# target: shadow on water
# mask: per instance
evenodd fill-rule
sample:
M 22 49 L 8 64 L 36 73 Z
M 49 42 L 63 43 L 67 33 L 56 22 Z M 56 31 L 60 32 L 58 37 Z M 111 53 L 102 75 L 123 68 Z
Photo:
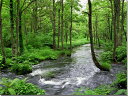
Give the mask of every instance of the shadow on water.
M 94 88 L 102 84 L 108 84 L 112 83 L 115 79 L 115 74 L 124 70 L 126 70 L 124 66 L 122 65 L 112 65 L 112 68 L 110 72 L 108 72 L 100 71 L 94 64 L 92 60 L 91 55 L 90 44 L 85 44 L 87 45 L 82 45 L 81 47 L 75 48 L 73 53 L 72 53 L 71 57 L 61 57 L 56 60 L 50 60 L 44 61 L 37 65 L 34 65 L 33 68 L 33 72 L 29 74 L 23 76 L 23 75 L 18 76 L 14 74 L 9 72 L 7 73 L 2 73 L 0 77 L 16 78 L 24 78 L 28 77 L 29 82 L 30 82 L 37 85 L 43 89 L 46 90 L 46 94 L 51 95 L 71 95 L 77 88 L 84 87 Z M 53 77 L 55 78 L 46 79 L 48 78 L 43 77 L 43 74 L 45 74 L 49 72 L 57 74 Z M 100 50 L 97 50 L 95 52 L 98 54 L 103 51 Z

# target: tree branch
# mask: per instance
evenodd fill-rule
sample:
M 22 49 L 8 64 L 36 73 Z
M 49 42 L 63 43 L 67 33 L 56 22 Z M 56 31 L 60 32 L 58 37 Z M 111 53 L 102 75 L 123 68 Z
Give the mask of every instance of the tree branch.
M 29 3 L 24 9 L 21 9 L 21 13 L 25 11 L 35 0 L 33 0 L 30 2 Z

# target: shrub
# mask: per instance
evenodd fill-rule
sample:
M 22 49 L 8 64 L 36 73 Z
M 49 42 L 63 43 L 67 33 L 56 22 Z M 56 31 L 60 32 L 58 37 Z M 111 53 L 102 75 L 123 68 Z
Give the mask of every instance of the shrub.
M 7 58 L 11 58 L 12 56 L 12 49 L 10 48 L 5 48 L 6 56 Z
M 108 70 L 110 70 L 112 67 L 110 63 L 111 62 L 102 62 L 101 65 L 102 67 Z
M 127 87 L 127 74 L 123 72 L 122 73 L 118 73 L 116 76 L 116 81 L 113 83 L 116 85 L 120 88 L 122 89 L 126 89 Z
M 32 72 L 32 66 L 28 64 L 19 64 L 21 63 L 12 65 L 11 70 L 13 72 L 19 75 L 22 75 Z
M 118 61 L 122 62 L 122 60 L 123 60 L 127 57 L 127 53 L 126 46 L 120 46 L 116 49 L 116 53 L 117 59 Z
M 94 89 L 85 89 L 85 91 L 81 92 L 80 93 L 81 89 L 74 93 L 74 95 L 108 95 L 114 90 L 116 89 L 114 88 L 109 85 L 102 85 Z M 82 90 L 83 90 L 83 89 L 82 88 Z
M 113 53 L 110 51 L 105 51 L 107 52 L 103 52 L 100 57 L 101 60 L 104 61 L 112 61 L 112 59 Z
M 0 83 L 2 86 L 0 88 L 0 94 L 3 95 L 44 95 L 45 93 L 45 91 L 41 89 L 40 89 L 36 86 L 30 83 L 28 83 L 27 84 L 26 79 L 22 80 L 17 79 L 11 80 L 6 78 L 2 78 L 2 81 Z
M 103 48 L 105 51 L 112 51 L 113 46 L 113 42 L 103 42 L 105 41 L 102 42 Z

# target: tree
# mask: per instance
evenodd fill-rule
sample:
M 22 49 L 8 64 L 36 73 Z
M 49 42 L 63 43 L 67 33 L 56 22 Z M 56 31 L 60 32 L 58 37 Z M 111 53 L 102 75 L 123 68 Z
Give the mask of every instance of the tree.
M 55 0 L 53 0 L 53 49 L 56 49 L 56 11 L 55 4 Z
M 15 56 L 16 54 L 15 50 L 16 46 L 15 48 L 15 43 L 14 30 L 14 15 L 13 4 L 13 0 L 10 0 L 10 27 L 11 37 L 12 51 L 12 56 Z
M 70 11 L 71 16 L 70 14 L 71 18 L 70 19 L 70 50 L 72 50 L 72 17 L 73 13 L 72 15 L 73 11 L 73 0 L 71 0 Z
M 88 25 L 90 37 L 91 50 L 92 58 L 95 64 L 99 69 L 104 71 L 108 71 L 108 70 L 101 66 L 97 60 L 95 54 L 94 49 L 93 40 L 92 27 L 92 7 L 91 0 L 88 0 L 89 11 L 88 16 L 88 21 L 89 19 L 88 24 Z
M 6 57 L 5 53 L 4 44 L 2 32 L 2 10 L 3 0 L 1 0 L 0 3 L 0 39 L 1 51 L 3 58 L 2 56 L 2 60 L 1 64 L 5 64 L 6 62 Z
M 63 15 L 64 9 L 64 7 L 63 0 L 61 0 L 61 13 L 62 11 L 61 16 L 61 38 L 62 50 L 64 47 L 64 43 L 63 45 L 64 39 L 64 35 L 63 30 L 64 24 L 63 21 L 64 23 L 63 18 L 64 13 Z
M 58 50 L 60 47 L 60 30 L 61 32 L 60 27 L 61 27 L 60 24 L 61 23 L 60 18 L 60 10 L 61 2 L 59 0 L 58 5 Z
M 114 43 L 113 56 L 113 61 L 117 62 L 116 61 L 116 49 L 118 45 L 121 45 L 119 44 L 118 35 L 120 31 L 120 23 L 119 25 L 120 19 L 120 0 L 114 0 Z
M 25 10 L 32 4 L 35 0 L 30 1 L 25 7 L 26 2 L 25 4 L 26 0 L 24 0 L 24 2 L 22 6 L 20 8 L 20 5 L 21 1 L 19 0 L 17 0 L 17 18 L 18 22 L 17 20 L 18 27 L 17 30 L 19 37 L 18 35 L 19 41 L 19 45 L 18 43 L 19 47 L 19 51 L 20 55 L 24 52 L 23 39 L 22 26 L 22 15 Z

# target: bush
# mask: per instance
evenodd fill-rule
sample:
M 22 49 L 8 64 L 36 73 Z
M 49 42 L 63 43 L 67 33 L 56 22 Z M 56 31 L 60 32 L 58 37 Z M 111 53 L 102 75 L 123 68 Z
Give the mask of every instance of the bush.
M 102 85 L 96 88 L 91 90 L 92 89 L 85 89 L 85 91 L 84 92 L 80 92 L 81 90 L 81 89 L 77 90 L 78 91 L 73 94 L 76 95 L 108 95 L 114 90 L 116 89 L 114 88 L 109 85 Z M 82 89 L 82 90 L 83 90 L 84 89 Z
M 37 35 L 33 34 L 29 34 L 28 37 L 28 41 L 26 46 L 27 46 L 28 49 L 29 47 L 33 48 L 31 47 L 36 48 L 40 48 L 45 46 L 46 45 L 51 45 L 52 43 L 52 39 L 50 35 L 48 34 L 35 34 Z M 43 37 L 43 38 L 42 39 L 42 37 Z M 28 47 L 28 45 L 29 45 L 29 46 Z M 30 45 L 31 45 L 31 46 L 30 47 Z
M 122 73 L 118 73 L 116 76 L 116 81 L 113 83 L 119 87 L 117 88 L 126 89 L 127 87 L 127 74 L 123 72 Z
M 6 56 L 7 58 L 11 58 L 12 56 L 12 49 L 10 48 L 5 48 Z
M 18 79 L 10 80 L 6 78 L 2 78 L 2 81 L 0 83 L 2 86 L 0 88 L 0 94 L 3 95 L 44 95 L 45 93 L 45 91 L 41 89 L 40 89 L 36 86 L 30 83 L 27 83 L 26 80 L 27 79 L 21 80 Z
M 101 44 L 102 42 L 103 48 L 105 51 L 112 51 L 113 49 L 113 42 L 106 42 L 102 41 Z
M 28 64 L 19 64 L 21 63 L 12 65 L 11 70 L 13 72 L 19 75 L 22 75 L 32 72 L 32 66 Z
M 107 52 L 103 52 L 100 57 L 100 60 L 105 61 L 112 61 L 113 56 L 112 58 L 113 54 L 111 51 L 105 51 Z
M 126 46 L 120 46 L 116 49 L 116 53 L 117 59 L 119 62 L 122 62 L 125 58 L 126 60 L 127 54 Z
M 110 70 L 112 67 L 110 63 L 111 62 L 102 62 L 101 65 L 102 67 L 108 70 Z

